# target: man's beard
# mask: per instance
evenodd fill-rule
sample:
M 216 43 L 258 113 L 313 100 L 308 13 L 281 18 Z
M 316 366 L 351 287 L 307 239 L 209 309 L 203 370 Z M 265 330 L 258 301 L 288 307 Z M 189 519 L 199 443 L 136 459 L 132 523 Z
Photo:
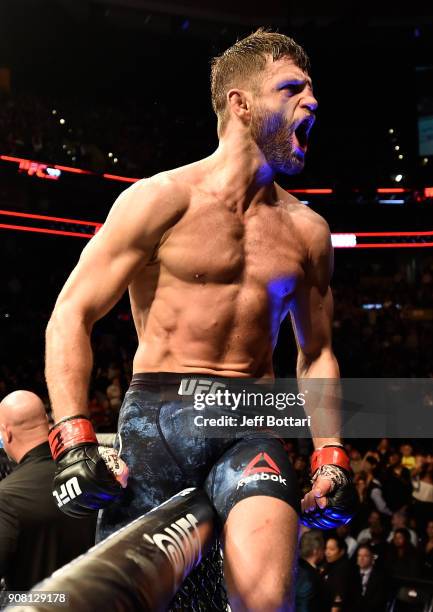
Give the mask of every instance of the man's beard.
M 300 173 L 304 166 L 304 159 L 303 154 L 297 152 L 293 142 L 294 127 L 290 125 L 284 115 L 272 113 L 262 107 L 256 107 L 252 117 L 251 128 L 251 133 L 253 138 L 265 157 L 267 162 L 274 172 L 279 172 L 290 175 Z

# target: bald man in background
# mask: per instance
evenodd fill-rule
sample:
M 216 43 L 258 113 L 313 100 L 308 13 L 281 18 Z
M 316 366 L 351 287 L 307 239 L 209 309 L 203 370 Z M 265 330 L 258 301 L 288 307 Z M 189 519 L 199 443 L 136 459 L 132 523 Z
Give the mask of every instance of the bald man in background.
M 52 482 L 55 470 L 48 443 L 48 421 L 44 405 L 38 396 L 28 391 L 15 391 L 4 398 L 0 403 L 0 433 L 6 453 L 17 465 L 13 472 L 0 482 L 0 577 L 4 578 L 8 589 L 26 591 L 57 569 L 84 552 L 94 543 L 95 519 L 91 518 L 78 521 L 67 516 L 59 510 L 52 496 Z

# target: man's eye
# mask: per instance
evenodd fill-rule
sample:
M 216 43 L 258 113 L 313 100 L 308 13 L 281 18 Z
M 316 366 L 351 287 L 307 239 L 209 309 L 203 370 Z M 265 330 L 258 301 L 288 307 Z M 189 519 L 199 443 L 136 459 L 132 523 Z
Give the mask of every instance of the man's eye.
M 298 85 L 290 84 L 292 85 L 286 85 L 281 89 L 288 91 L 288 92 L 290 95 L 294 95 L 298 93 L 302 90 L 302 86 Z

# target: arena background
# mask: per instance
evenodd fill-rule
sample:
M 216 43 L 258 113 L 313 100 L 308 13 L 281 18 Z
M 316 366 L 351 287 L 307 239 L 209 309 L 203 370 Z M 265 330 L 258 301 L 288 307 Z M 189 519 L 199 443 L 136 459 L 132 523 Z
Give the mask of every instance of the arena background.
M 135 179 L 190 162 L 211 153 L 217 145 L 216 122 L 210 106 L 209 63 L 212 57 L 258 26 L 270 26 L 294 37 L 310 54 L 315 94 L 319 101 L 318 119 L 311 136 L 305 171 L 297 177 L 281 177 L 281 184 L 326 218 L 334 234 L 345 234 L 335 251 L 335 272 L 332 285 L 335 299 L 334 346 L 343 377 L 433 377 L 433 11 L 411 4 L 412 14 L 393 14 L 368 2 L 359 7 L 309 2 L 308 8 L 288 2 L 206 2 L 159 3 L 140 0 L 85 1 L 81 0 L 4 0 L 0 6 L 0 243 L 2 270 L 0 289 L 0 397 L 19 387 L 39 392 L 49 407 L 43 373 L 44 330 L 58 293 L 97 223 L 103 222 L 115 197 Z M 95 364 L 89 402 L 96 429 L 101 432 L 114 432 L 120 401 L 131 376 L 131 359 L 136 345 L 127 296 L 94 329 Z M 294 376 L 295 346 L 289 323 L 283 325 L 274 358 L 278 376 Z M 414 454 L 420 457 L 433 487 L 431 444 L 409 439 Z M 363 454 L 376 448 L 377 439 L 350 443 Z M 426 539 L 424 525 L 418 527 L 420 556 Z M 291 451 L 295 459 L 299 450 L 295 445 Z M 403 439 L 393 443 L 397 451 Z

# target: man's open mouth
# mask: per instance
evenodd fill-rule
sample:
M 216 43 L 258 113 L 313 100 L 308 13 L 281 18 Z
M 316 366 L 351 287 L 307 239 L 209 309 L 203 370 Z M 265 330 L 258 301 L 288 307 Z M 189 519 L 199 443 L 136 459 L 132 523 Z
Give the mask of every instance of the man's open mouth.
M 295 145 L 298 149 L 305 153 L 307 150 L 308 141 L 309 133 L 313 125 L 315 120 L 313 116 L 308 116 L 300 122 L 297 126 L 294 131 L 294 135 Z

